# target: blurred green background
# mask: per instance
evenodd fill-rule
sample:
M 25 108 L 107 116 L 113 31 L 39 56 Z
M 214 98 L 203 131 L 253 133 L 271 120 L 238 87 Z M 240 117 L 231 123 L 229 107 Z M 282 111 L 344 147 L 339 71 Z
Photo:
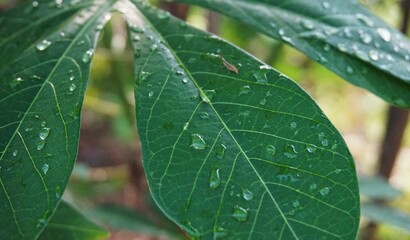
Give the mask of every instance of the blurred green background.
M 112 232 L 111 239 L 188 239 L 183 233 L 162 215 L 151 200 L 141 165 L 141 152 L 135 125 L 135 109 L 133 90 L 133 61 L 125 24 L 120 15 L 115 14 L 103 30 L 93 59 L 91 76 L 82 113 L 80 148 L 76 166 L 64 198 L 104 225 Z M 293 79 L 309 93 L 344 137 L 355 160 L 359 177 L 364 179 L 375 174 L 382 140 L 385 128 L 387 104 L 375 96 L 346 82 L 325 68 L 290 47 L 268 38 L 233 20 L 197 7 L 174 6 L 158 1 L 150 1 L 156 5 L 171 10 L 173 14 L 182 13 L 190 24 L 201 29 L 211 31 L 242 48 Z M 407 128 L 401 149 L 386 191 L 392 191 L 391 186 L 400 191 L 389 204 L 410 214 L 410 129 Z M 365 0 L 361 2 L 373 12 L 395 27 L 399 26 L 401 20 L 399 0 Z M 410 239 L 410 232 L 387 224 L 381 224 L 375 231 L 375 239 L 383 240 Z M 368 199 L 374 191 L 380 190 L 380 185 L 373 185 L 373 179 L 369 184 L 363 183 L 363 200 Z M 0 0 L 0 10 L 4 10 L 18 1 Z M 369 220 L 363 217 L 361 227 L 361 237 Z

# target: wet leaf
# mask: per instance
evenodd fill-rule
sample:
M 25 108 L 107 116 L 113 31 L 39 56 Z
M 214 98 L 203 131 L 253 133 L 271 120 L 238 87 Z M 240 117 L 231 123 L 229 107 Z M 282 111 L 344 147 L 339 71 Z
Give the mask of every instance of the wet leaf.
M 193 238 L 210 239 L 352 239 L 356 237 L 359 219 L 359 196 L 353 160 L 341 136 L 310 97 L 293 81 L 234 46 L 215 36 L 199 31 L 178 20 L 139 1 L 133 1 L 139 10 L 124 2 L 121 8 L 128 11 L 126 15 L 131 36 L 135 53 L 136 94 L 138 129 L 142 144 L 144 166 L 152 195 L 161 209 Z M 173 128 L 165 127 L 172 123 Z
M 284 42 L 303 52 L 308 56 L 336 73 L 353 84 L 369 90 L 391 104 L 404 107 L 410 107 L 410 46 L 410 40 L 398 31 L 388 25 L 365 9 L 357 0 L 331 0 L 315 1 L 293 0 L 282 1 L 276 0 L 272 1 L 262 0 L 237 0 L 233 1 L 215 0 L 174 0 L 180 2 L 196 4 L 220 12 L 238 20 L 269 36 Z
M 64 1 L 61 5 L 54 6 L 57 13 L 64 15 L 64 11 L 72 13 L 81 7 L 79 12 L 64 22 L 59 18 L 52 18 L 53 12 L 41 16 L 36 14 L 36 9 L 24 13 L 26 8 L 31 8 L 33 3 L 29 2 L 1 16 L 1 42 L 7 49 L 0 54 L 11 54 L 7 64 L 0 67 L 0 108 L 1 115 L 0 124 L 0 235 L 5 239 L 35 239 L 47 224 L 63 193 L 72 170 L 77 155 L 81 107 L 90 69 L 90 62 L 82 62 L 83 54 L 94 48 L 98 33 L 96 26 L 105 22 L 113 1 L 91 1 L 87 4 Z M 18 20 L 24 23 L 24 27 L 17 31 L 8 38 L 4 38 L 4 34 L 16 29 Z M 40 1 L 38 6 L 43 14 L 47 8 L 41 10 L 42 4 L 52 6 L 57 1 Z M 9 46 L 17 39 L 24 38 L 15 49 Z M 14 15 L 20 11 L 25 15 Z M 44 35 L 38 36 L 45 29 Z

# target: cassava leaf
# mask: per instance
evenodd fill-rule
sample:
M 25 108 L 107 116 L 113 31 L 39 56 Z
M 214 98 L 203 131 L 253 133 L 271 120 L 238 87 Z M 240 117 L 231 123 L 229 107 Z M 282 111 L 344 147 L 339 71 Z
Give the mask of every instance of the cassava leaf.
M 410 56 L 410 41 L 402 34 L 382 21 L 367 10 L 356 0 L 307 1 L 303 0 L 215 0 L 174 0 L 180 2 L 195 4 L 220 12 L 238 20 L 269 36 L 287 43 L 304 53 L 352 83 L 368 90 L 379 96 L 391 104 L 404 107 L 410 107 Z
M 41 234 L 38 239 L 41 240 L 92 240 L 105 239 L 109 234 L 108 232 L 88 219 L 67 203 L 65 201 L 61 201 L 49 223 Z
M 399 209 L 375 203 L 362 203 L 361 208 L 364 216 L 369 219 L 378 223 L 388 224 L 394 226 L 398 227 L 410 232 L 410 214 L 403 211 Z
M 84 9 L 46 36 L 38 40 L 38 34 L 44 26 L 53 25 L 50 23 L 38 24 L 38 21 L 31 22 L 26 28 L 31 30 L 18 37 L 25 37 L 22 53 L 19 57 L 11 61 L 6 68 L 0 71 L 0 183 L 0 236 L 5 239 L 35 239 L 46 225 L 59 201 L 69 179 L 77 153 L 80 121 L 79 117 L 90 68 L 90 63 L 98 32 L 107 19 L 113 1 L 90 1 L 92 6 Z M 14 20 L 2 20 L 0 29 L 14 29 L 14 22 L 24 17 L 5 14 L 5 18 L 10 17 Z M 75 4 L 87 5 L 72 0 L 54 8 L 78 8 Z M 28 20 L 31 14 L 35 14 L 36 9 L 24 15 Z M 44 16 L 42 21 L 54 21 L 55 19 Z M 12 44 L 13 38 L 7 38 L 5 45 Z M 48 4 L 56 1 L 42 1 L 38 4 Z M 9 50 L 15 54 L 20 50 Z M 29 7 L 22 5 L 22 9 Z
M 152 195 L 161 209 L 193 238 L 216 239 L 355 239 L 359 220 L 359 196 L 354 164 L 351 156 L 341 136 L 310 97 L 290 79 L 232 45 L 215 36 L 199 31 L 176 19 L 139 1 L 133 1 L 138 10 L 123 0 L 120 10 L 126 15 L 135 53 L 137 118 L 142 147 L 144 166 Z

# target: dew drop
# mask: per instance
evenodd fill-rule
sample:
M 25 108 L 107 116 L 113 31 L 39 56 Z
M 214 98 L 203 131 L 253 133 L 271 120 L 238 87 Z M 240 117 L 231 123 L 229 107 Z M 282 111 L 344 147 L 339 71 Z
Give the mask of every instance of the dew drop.
M 276 155 L 276 148 L 272 145 L 267 145 L 265 148 L 265 152 L 268 157 L 272 157 Z
M 94 50 L 92 49 L 87 50 L 83 55 L 82 60 L 85 63 L 89 63 L 91 60 L 94 53 Z
M 243 189 L 242 195 L 245 200 L 248 201 L 252 200 L 254 196 L 252 192 L 246 189 L 244 191 Z
M 42 150 L 43 149 L 45 145 L 45 141 L 42 141 L 38 143 L 37 146 L 37 150 Z
M 330 188 L 329 187 L 325 187 L 319 190 L 319 191 L 322 196 L 325 196 L 329 194 L 330 192 Z
M 185 85 L 186 84 L 189 82 L 188 78 L 183 78 L 182 81 Z
M 221 182 L 219 173 L 219 169 L 214 169 L 216 170 L 212 170 L 210 174 L 209 184 L 209 188 L 212 190 L 214 190 L 219 187 Z
M 48 174 L 47 173 L 49 169 L 49 165 L 48 164 L 44 164 L 42 167 L 42 170 L 44 174 Z
M 266 103 L 266 99 L 262 99 L 259 103 L 260 105 L 264 106 Z
M 327 52 L 330 51 L 331 48 L 329 44 L 325 44 L 323 48 L 323 50 Z
M 253 72 L 253 76 L 257 81 L 257 83 L 268 83 L 268 80 L 266 75 L 268 71 L 267 69 L 262 69 L 258 71 L 257 70 L 254 74 Z
M 374 24 L 372 20 L 368 17 L 364 15 L 359 13 L 360 14 L 357 14 L 355 15 L 357 20 L 361 22 L 370 27 L 372 27 Z
M 18 154 L 18 150 L 14 150 L 13 152 L 13 156 L 17 156 Z
M 37 220 L 37 222 L 36 227 L 38 228 L 42 228 L 46 226 L 47 224 L 47 220 L 43 218 L 41 218 Z
M 25 129 L 25 132 L 29 132 L 33 130 L 33 128 L 29 128 L 29 127 Z
M 299 201 L 297 200 L 293 202 L 292 205 L 294 208 L 299 208 L 301 205 Z
M 353 74 L 354 73 L 354 69 L 350 66 L 346 66 L 346 72 L 349 74 Z
M 305 29 L 310 30 L 314 29 L 315 27 L 313 23 L 314 22 L 312 22 L 308 20 L 303 20 L 302 19 L 301 24 Z
M 235 206 L 233 210 L 232 217 L 234 217 L 237 221 L 244 222 L 247 220 L 248 216 L 248 211 L 244 208 L 237 206 Z
M 133 41 L 137 42 L 140 41 L 140 36 L 136 35 L 138 36 L 134 36 L 133 38 Z
M 172 131 L 174 128 L 174 124 L 171 122 L 167 122 L 163 124 L 164 129 L 168 131 Z
M 317 189 L 317 184 L 313 183 L 312 183 L 309 188 L 312 192 L 313 190 Z
M 51 42 L 47 40 L 42 40 L 42 41 L 36 44 L 36 49 L 39 51 L 43 51 L 47 49 L 51 44 Z
M 317 147 L 315 145 L 311 144 L 307 144 L 306 147 L 306 151 L 310 153 L 316 153 L 317 149 Z
M 152 52 L 156 50 L 157 50 L 158 46 L 157 44 L 152 44 L 149 49 L 151 50 L 149 51 L 153 51 Z
M 148 97 L 151 98 L 154 96 L 154 92 L 152 91 L 151 90 L 148 94 Z
M 48 136 L 50 132 L 50 128 L 43 127 L 40 132 L 39 134 L 39 138 L 44 141 Z
M 360 37 L 363 43 L 368 44 L 372 42 L 372 38 L 369 34 L 365 33 L 361 34 L 360 33 Z
M 218 227 L 214 229 L 213 235 L 213 239 L 216 240 L 221 239 L 227 236 L 228 234 L 228 233 L 225 229 L 221 227 Z
M 389 30 L 385 28 L 379 28 L 378 27 L 377 32 L 380 38 L 386 42 L 390 42 L 391 40 L 391 34 Z
M 378 61 L 379 59 L 379 55 L 377 51 L 375 50 L 370 50 L 368 54 L 370 59 L 374 61 Z
M 342 170 L 340 169 L 336 169 L 335 172 L 336 174 L 340 174 Z
M 18 78 L 14 78 L 9 84 L 12 89 L 13 89 L 24 81 L 23 80 L 21 77 L 16 77 Z
M 290 128 L 293 129 L 297 128 L 297 123 L 295 122 L 291 122 L 290 124 Z
M 75 84 L 71 84 L 69 87 L 70 92 L 72 92 L 76 89 L 76 85 Z
M 323 139 L 321 143 L 322 145 L 326 147 L 327 145 L 328 147 L 329 143 L 327 139 Z
M 329 9 L 330 8 L 330 4 L 326 1 L 322 2 L 322 7 L 325 9 Z
M 158 19 L 159 19 L 163 20 L 168 18 L 170 17 L 170 13 L 165 11 L 159 11 L 157 15 Z
M 212 99 L 213 99 L 216 94 L 216 91 L 214 90 L 203 90 L 205 91 L 201 91 L 200 94 L 202 101 L 207 102 L 205 103 L 210 103 Z
M 197 150 L 203 150 L 207 148 L 207 146 L 203 138 L 200 134 L 192 134 L 191 137 L 191 143 L 190 147 L 191 147 Z
M 294 145 L 289 144 L 284 147 L 284 155 L 289 158 L 295 158 L 297 157 L 297 153 Z
M 33 1 L 32 3 L 32 7 L 35 8 L 39 6 L 39 3 L 37 1 Z
M 243 86 L 241 87 L 238 95 L 240 96 L 242 95 L 246 95 L 250 93 L 251 91 L 251 90 L 250 86 L 246 85 L 247 86 Z
M 225 152 L 227 148 L 224 144 L 221 144 L 217 149 L 215 152 L 216 157 L 221 160 L 224 158 L 225 154 Z

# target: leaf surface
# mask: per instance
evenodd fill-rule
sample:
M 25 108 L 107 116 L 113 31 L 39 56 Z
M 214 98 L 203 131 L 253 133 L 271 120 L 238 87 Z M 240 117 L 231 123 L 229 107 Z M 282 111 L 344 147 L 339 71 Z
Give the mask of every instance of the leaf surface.
M 96 224 L 88 219 L 67 203 L 65 201 L 61 201 L 49 223 L 41 234 L 38 239 L 41 240 L 93 240 L 104 239 L 110 234 L 105 230 Z
M 341 136 L 310 97 L 293 81 L 239 49 L 217 37 L 197 30 L 161 11 L 156 10 L 140 2 L 134 1 L 139 11 L 125 2 L 119 11 L 125 11 L 135 51 L 137 117 L 138 129 L 142 144 L 144 166 L 152 195 L 161 209 L 193 238 L 214 239 L 352 239 L 356 236 L 359 218 L 359 200 L 356 176 L 353 160 Z
M 39 40 L 37 34 L 43 26 L 34 22 L 26 27 L 31 30 L 19 36 L 27 38 L 22 46 L 23 50 L 19 57 L 9 63 L 7 67 L 0 71 L 0 111 L 2 116 L 0 120 L 0 207 L 0 236 L 5 239 L 35 239 L 46 225 L 59 201 L 69 179 L 77 153 L 81 107 L 88 78 L 93 50 L 100 27 L 107 19 L 112 1 L 93 1 L 90 7 L 85 8 L 73 17 L 69 19 L 59 28 Z M 1 29 L 14 27 L 13 21 L 2 20 Z M 75 1 L 63 3 L 62 8 L 77 8 Z M 53 3 L 56 1 L 43 1 L 39 4 Z M 26 13 L 28 20 L 31 14 L 36 14 L 34 9 L 32 13 Z M 11 44 L 12 38 L 6 40 L 6 45 Z M 55 19 L 45 17 L 45 21 L 54 21 Z M 8 13 L 4 16 L 13 16 Z M 20 8 L 29 7 L 24 5 Z M 29 46 L 25 51 L 25 46 Z
M 284 42 L 301 51 L 311 58 L 325 66 L 353 84 L 369 90 L 391 104 L 404 107 L 410 107 L 410 46 L 410 42 L 408 38 L 369 12 L 356 0 L 307 1 L 303 0 L 215 0 L 174 0 L 180 2 L 196 4 L 222 13 L 238 20 L 269 36 Z
M 389 224 L 403 229 L 410 232 L 410 216 L 408 212 L 407 213 L 399 209 L 374 203 L 363 203 L 361 207 L 364 216 L 375 222 L 380 223 Z

